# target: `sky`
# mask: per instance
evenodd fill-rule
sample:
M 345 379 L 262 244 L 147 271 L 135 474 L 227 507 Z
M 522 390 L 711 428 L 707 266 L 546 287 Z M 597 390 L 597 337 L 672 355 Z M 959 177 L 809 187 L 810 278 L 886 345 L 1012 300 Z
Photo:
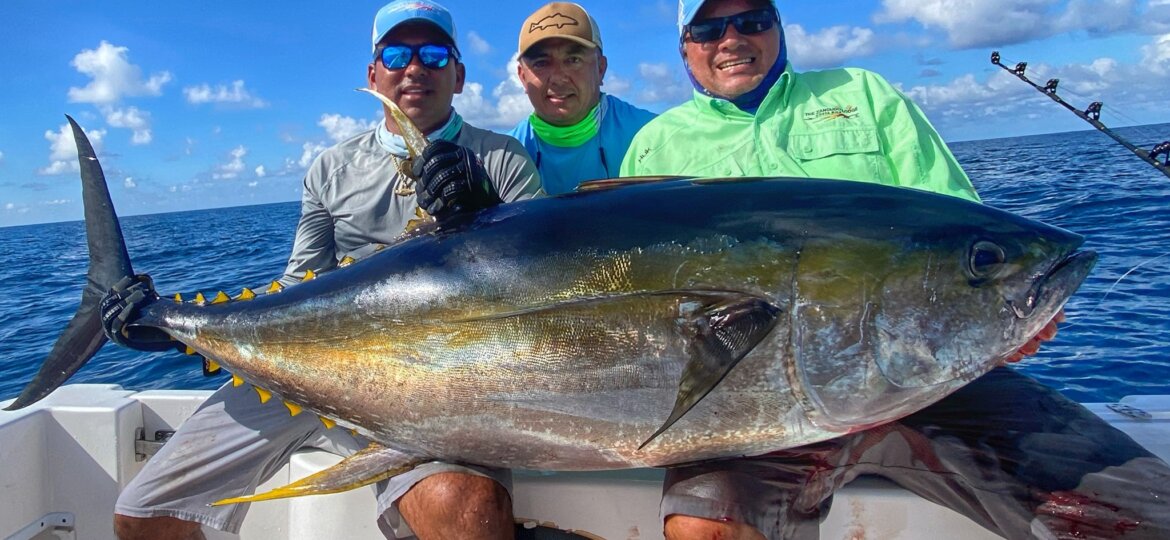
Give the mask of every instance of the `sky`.
M 374 125 L 382 113 L 373 97 L 353 91 L 365 85 L 373 15 L 384 2 L 332 2 L 289 0 L 278 4 L 233 1 L 171 2 L 5 0 L 0 3 L 0 74 L 0 227 L 82 218 L 75 148 L 64 117 L 68 113 L 83 126 L 97 149 L 118 213 L 131 215 L 299 200 L 303 175 L 312 158 L 325 148 Z M 988 61 L 992 50 L 1001 51 L 1005 65 L 1027 60 L 1032 80 L 1062 79 L 1060 94 L 1079 107 L 1098 100 L 1107 103 L 1101 120 L 1113 127 L 1170 122 L 1170 0 L 914 0 L 781 2 L 780 9 L 793 68 L 803 71 L 852 66 L 877 71 L 918 103 L 947 142 L 1087 129 L 1084 123 Z M 609 67 L 603 90 L 658 113 L 689 98 L 693 92 L 677 50 L 677 3 L 663 0 L 583 1 L 600 26 Z M 543 1 L 442 0 L 454 16 L 468 81 L 454 105 L 470 124 L 505 132 L 532 111 L 515 76 L 515 50 L 521 23 Z

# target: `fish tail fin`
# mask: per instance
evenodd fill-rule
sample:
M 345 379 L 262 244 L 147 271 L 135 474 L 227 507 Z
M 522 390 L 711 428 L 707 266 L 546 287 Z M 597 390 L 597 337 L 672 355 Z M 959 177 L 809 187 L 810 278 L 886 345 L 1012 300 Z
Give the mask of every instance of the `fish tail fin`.
M 18 410 L 39 401 L 60 386 L 95 354 L 107 340 L 102 330 L 99 308 L 100 300 L 113 285 L 125 277 L 134 275 L 118 219 L 114 210 L 103 172 L 92 145 L 79 125 L 70 117 L 66 115 L 73 132 L 78 152 L 89 257 L 89 268 L 80 306 L 56 342 L 37 375 L 5 410 Z

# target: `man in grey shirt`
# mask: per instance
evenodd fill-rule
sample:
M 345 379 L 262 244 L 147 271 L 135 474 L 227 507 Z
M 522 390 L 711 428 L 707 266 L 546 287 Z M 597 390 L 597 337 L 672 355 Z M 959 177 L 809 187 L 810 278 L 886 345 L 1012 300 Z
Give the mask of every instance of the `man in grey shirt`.
M 455 43 L 451 14 L 429 0 L 396 0 L 383 7 L 374 18 L 373 60 L 367 67 L 368 86 L 394 101 L 433 142 L 408 167 L 406 146 L 390 116 L 376 128 L 325 150 L 305 174 L 301 217 L 282 285 L 298 284 L 309 271 L 320 274 L 399 239 L 420 206 L 437 218 L 536 196 L 541 193 L 537 170 L 518 140 L 467 125 L 451 106 L 453 94 L 461 92 L 465 74 Z M 237 533 L 248 505 L 207 506 L 212 502 L 249 493 L 278 470 L 299 447 L 313 446 L 345 456 L 362 449 L 367 442 L 346 431 L 334 428 L 309 414 L 294 415 L 277 400 L 263 400 L 247 387 L 224 384 L 184 424 L 122 492 L 116 505 L 115 528 L 120 538 L 203 538 L 200 525 Z M 431 462 L 378 485 L 379 525 L 388 536 L 434 538 L 510 538 L 514 532 L 510 498 L 511 480 L 509 472 Z M 163 350 L 176 346 L 164 336 L 123 326 L 141 304 L 158 297 L 146 275 L 117 285 L 102 301 L 103 325 L 112 342 L 142 350 Z M 402 173 L 407 169 L 418 182 L 412 182 Z

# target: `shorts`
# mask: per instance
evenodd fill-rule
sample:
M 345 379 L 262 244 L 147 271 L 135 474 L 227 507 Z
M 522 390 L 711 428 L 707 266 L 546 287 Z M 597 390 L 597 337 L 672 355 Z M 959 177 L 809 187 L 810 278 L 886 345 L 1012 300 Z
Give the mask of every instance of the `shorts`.
M 277 398 L 261 404 L 256 392 L 248 385 L 236 387 L 229 382 L 214 393 L 183 423 L 172 437 L 121 492 L 115 506 L 115 513 L 136 518 L 169 517 L 198 523 L 224 532 L 237 533 L 250 504 L 240 504 L 210 507 L 213 501 L 254 493 L 257 486 L 275 475 L 296 450 L 305 447 L 316 448 L 345 457 L 364 448 L 369 442 L 345 429 L 326 429 L 317 416 L 307 412 L 293 417 Z M 385 533 L 404 538 L 412 535 L 396 511 L 395 502 L 420 480 L 441 472 L 461 472 L 491 477 L 512 492 L 511 473 L 506 470 L 432 462 L 375 485 L 378 502 L 379 526 Z
M 951 508 L 1001 537 L 1170 539 L 1170 466 L 1082 406 L 1010 368 L 998 368 L 933 405 L 899 421 L 824 442 L 755 457 L 704 463 L 668 469 L 663 490 L 662 517 L 677 514 L 749 524 L 769 538 L 819 538 L 819 523 L 829 510 L 833 491 L 862 474 L 884 477 L 932 502 Z

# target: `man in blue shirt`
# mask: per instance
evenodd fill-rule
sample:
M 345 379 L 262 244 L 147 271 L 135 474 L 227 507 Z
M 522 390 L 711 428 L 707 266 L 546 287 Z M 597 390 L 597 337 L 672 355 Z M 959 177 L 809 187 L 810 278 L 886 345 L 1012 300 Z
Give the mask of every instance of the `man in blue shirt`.
M 624 156 L 635 133 L 656 115 L 602 92 L 600 88 L 607 68 L 607 60 L 602 51 L 602 40 L 596 23 L 581 6 L 573 3 L 553 2 L 540 8 L 526 19 L 520 31 L 518 76 L 534 108 L 534 113 L 509 133 L 522 143 L 537 165 L 544 189 L 550 195 L 572 191 L 581 181 L 617 177 Z

